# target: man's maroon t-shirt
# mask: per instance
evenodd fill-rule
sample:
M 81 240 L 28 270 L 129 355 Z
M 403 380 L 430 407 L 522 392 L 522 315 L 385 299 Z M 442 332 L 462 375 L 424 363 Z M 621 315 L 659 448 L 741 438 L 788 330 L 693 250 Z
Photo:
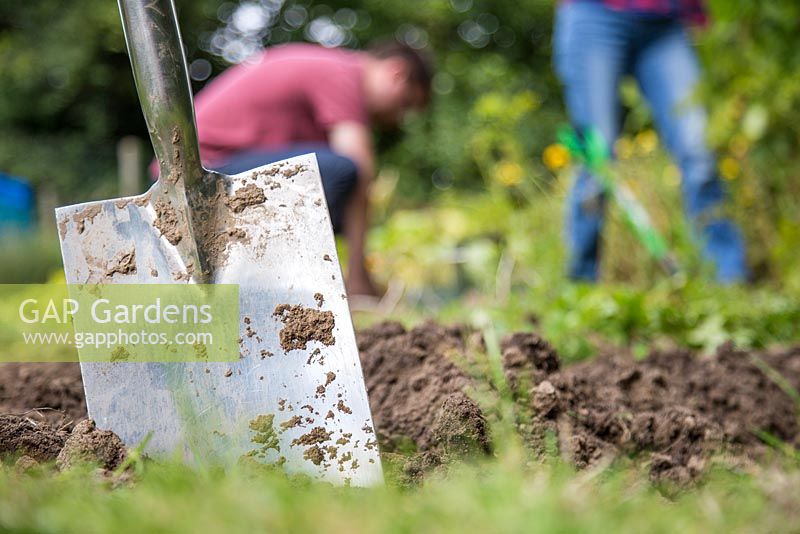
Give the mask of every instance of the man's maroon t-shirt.
M 220 164 L 229 156 L 244 150 L 281 148 L 299 142 L 327 142 L 331 126 L 341 122 L 350 121 L 366 124 L 368 120 L 363 89 L 364 58 L 362 53 L 341 49 L 330 49 L 310 44 L 290 44 L 266 49 L 252 61 L 231 67 L 196 95 L 195 106 L 202 161 L 208 166 Z

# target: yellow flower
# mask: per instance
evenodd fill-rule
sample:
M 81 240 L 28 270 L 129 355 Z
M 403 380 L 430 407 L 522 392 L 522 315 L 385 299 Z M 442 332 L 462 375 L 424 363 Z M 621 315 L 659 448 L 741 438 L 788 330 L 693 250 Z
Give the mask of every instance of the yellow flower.
M 634 146 L 631 140 L 626 137 L 622 137 L 616 141 L 615 146 L 615 152 L 619 160 L 625 160 L 630 159 L 633 155 L 634 150 Z
M 655 131 L 650 129 L 638 133 L 635 137 L 635 143 L 637 147 L 642 154 L 651 154 L 658 146 L 658 137 Z
M 728 156 L 722 159 L 719 164 L 719 171 L 722 177 L 726 180 L 734 180 L 740 173 L 740 164 L 733 158 Z
M 546 167 L 552 171 L 556 171 L 563 168 L 569 164 L 570 160 L 570 155 L 568 150 L 562 145 L 557 143 L 548 146 L 543 150 L 542 160 Z
M 493 176 L 496 181 L 507 187 L 518 185 L 522 180 L 524 172 L 522 166 L 514 161 L 504 160 L 498 163 L 495 167 Z

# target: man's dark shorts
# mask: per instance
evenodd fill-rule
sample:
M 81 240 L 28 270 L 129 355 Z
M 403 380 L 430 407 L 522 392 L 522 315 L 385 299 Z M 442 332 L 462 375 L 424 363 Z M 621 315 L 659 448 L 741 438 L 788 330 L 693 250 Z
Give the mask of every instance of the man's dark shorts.
M 355 163 L 350 159 L 331 151 L 329 147 L 319 144 L 304 144 L 289 147 L 279 150 L 266 151 L 262 150 L 241 152 L 230 158 L 222 164 L 215 167 L 216 171 L 230 175 L 236 174 L 271 163 L 312 152 L 316 154 L 321 174 L 323 187 L 334 230 L 337 234 L 342 231 L 345 207 L 348 199 L 354 190 L 358 177 L 358 172 Z

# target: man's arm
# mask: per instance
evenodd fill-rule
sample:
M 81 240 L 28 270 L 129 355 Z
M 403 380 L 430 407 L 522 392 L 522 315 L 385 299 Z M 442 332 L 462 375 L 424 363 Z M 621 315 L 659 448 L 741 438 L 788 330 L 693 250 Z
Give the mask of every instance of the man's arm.
M 369 187 L 375 174 L 375 158 L 371 132 L 366 125 L 356 122 L 341 122 L 332 127 L 329 136 L 330 146 L 333 151 L 352 160 L 358 168 L 358 180 L 354 191 L 347 203 L 344 214 L 344 232 L 348 247 L 348 272 L 346 284 L 349 293 L 356 295 L 376 295 L 377 292 L 365 267 L 365 244 L 369 221 Z

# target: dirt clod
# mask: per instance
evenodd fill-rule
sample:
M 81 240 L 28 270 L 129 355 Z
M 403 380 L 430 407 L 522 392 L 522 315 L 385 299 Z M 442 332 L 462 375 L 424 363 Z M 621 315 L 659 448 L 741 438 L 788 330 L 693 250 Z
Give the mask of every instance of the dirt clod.
M 294 445 L 311 445 L 324 443 L 330 439 L 332 432 L 327 432 L 324 427 L 319 426 L 313 428 L 311 431 L 293 440 L 291 444 Z
M 533 333 L 516 333 L 503 340 L 501 344 L 503 359 L 503 365 L 506 379 L 513 392 L 521 388 L 530 388 L 534 382 L 539 382 L 548 374 L 558 370 L 560 366 L 559 358 L 552 346 L 539 336 Z
M 26 455 L 37 461 L 50 461 L 55 459 L 63 447 L 67 437 L 67 433 L 59 430 L 43 422 L 36 422 L 24 417 L 9 415 L 0 415 L 0 457 L 12 454 L 21 454 Z
M 179 220 L 177 212 L 170 202 L 163 199 L 158 199 L 154 206 L 156 214 L 156 219 L 153 224 L 172 245 L 177 245 L 181 240 L 183 236 L 179 228 Z
M 106 269 L 105 276 L 110 278 L 117 274 L 127 275 L 132 274 L 136 274 L 137 270 L 135 255 L 135 249 L 131 248 L 130 250 L 121 252 L 110 261 Z
M 267 200 L 263 190 L 254 183 L 251 183 L 236 190 L 234 194 L 225 199 L 226 205 L 235 213 L 240 213 L 249 207 L 264 203 Z
M 251 452 L 252 455 L 264 457 L 269 449 L 273 449 L 279 452 L 280 450 L 278 436 L 273 426 L 274 420 L 274 414 L 261 414 L 249 422 L 249 429 L 255 433 L 251 438 L 251 442 L 259 446 Z
M 334 314 L 330 311 L 322 311 L 297 305 L 279 304 L 275 309 L 273 315 L 281 320 L 284 326 L 279 335 L 282 348 L 287 352 L 297 349 L 305 350 L 309 342 L 318 341 L 327 346 L 333 345 L 335 341 L 333 334 L 335 323 Z
M 320 465 L 324 460 L 324 451 L 317 445 L 313 445 L 304 451 L 304 458 L 310 461 L 316 465 Z
M 299 426 L 302 422 L 302 418 L 299 416 L 294 416 L 280 424 L 280 428 L 283 430 L 287 430 Z
M 24 455 L 19 457 L 15 463 L 14 468 L 17 473 L 24 473 L 29 471 L 39 466 L 41 464 L 36 460 L 28 455 Z
M 488 430 L 484 416 L 478 404 L 464 394 L 456 394 L 445 399 L 435 419 L 431 430 L 432 442 L 450 457 L 466 457 L 481 453 L 485 454 L 491 452 L 491 447 Z
M 350 414 L 352 414 L 352 409 L 347 406 L 341 399 L 337 403 L 337 410 L 343 413 Z
M 393 442 L 411 439 L 420 450 L 427 450 L 446 438 L 442 434 L 434 435 L 433 428 L 437 418 L 442 417 L 441 410 L 458 405 L 446 402 L 451 398 L 463 399 L 464 390 L 472 383 L 466 373 L 448 357 L 448 352 L 465 350 L 467 332 L 461 327 L 446 327 L 433 323 L 427 323 L 407 331 L 401 324 L 389 322 L 381 324 L 359 334 L 358 341 L 371 408 L 379 439 L 385 450 L 391 450 Z
M 109 430 L 98 430 L 93 420 L 84 420 L 76 425 L 58 455 L 56 461 L 57 466 L 63 470 L 68 469 L 78 463 L 89 462 L 98 464 L 102 469 L 113 470 L 120 466 L 127 456 L 127 450 L 118 436 Z
M 92 221 L 101 211 L 101 205 L 93 205 L 84 209 L 80 212 L 74 215 L 73 216 L 73 220 L 76 226 L 76 231 L 80 234 L 84 233 L 86 223 Z

